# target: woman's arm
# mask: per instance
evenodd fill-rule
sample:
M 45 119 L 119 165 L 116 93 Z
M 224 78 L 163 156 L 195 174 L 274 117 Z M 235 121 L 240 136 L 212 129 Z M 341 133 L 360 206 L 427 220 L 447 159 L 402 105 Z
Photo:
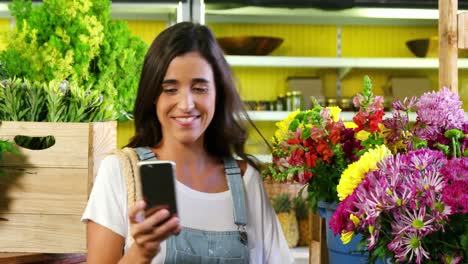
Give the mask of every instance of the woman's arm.
M 116 264 L 122 258 L 123 250 L 125 241 L 123 237 L 105 227 L 90 220 L 88 220 L 87 225 L 87 244 L 88 250 L 87 259 L 87 263 L 111 263 Z
M 143 263 L 151 263 L 152 259 L 160 252 L 160 244 L 170 236 L 179 233 L 181 228 L 177 217 L 171 217 L 168 210 L 162 209 L 155 212 L 142 221 L 137 220 L 137 215 L 143 213 L 145 206 L 145 202 L 141 201 L 129 210 L 129 218 L 131 225 L 131 234 L 135 241 L 127 252 L 122 257 L 125 240 L 123 237 L 107 228 L 92 221 L 88 221 L 88 263 L 134 263 L 138 264 Z

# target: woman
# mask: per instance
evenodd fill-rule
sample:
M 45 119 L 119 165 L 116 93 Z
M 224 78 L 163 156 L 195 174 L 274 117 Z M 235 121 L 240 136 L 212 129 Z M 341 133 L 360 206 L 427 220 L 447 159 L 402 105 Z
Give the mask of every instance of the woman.
M 167 209 L 161 209 L 142 220 L 138 216 L 144 211 L 145 203 L 139 200 L 131 209 L 126 207 L 126 190 L 121 165 L 116 156 L 110 156 L 103 160 L 83 218 L 88 228 L 88 263 L 291 263 L 292 259 L 279 224 L 266 196 L 256 164 L 244 151 L 244 145 L 247 137 L 245 128 L 241 122 L 241 114 L 245 114 L 242 102 L 236 90 L 230 69 L 211 31 L 204 26 L 183 22 L 164 30 L 154 41 L 145 58 L 134 111 L 136 133 L 128 147 L 146 147 L 152 158 L 175 161 L 176 165 L 176 191 L 178 199 L 179 216 L 169 216 Z M 243 159 L 236 162 L 229 159 L 234 153 Z

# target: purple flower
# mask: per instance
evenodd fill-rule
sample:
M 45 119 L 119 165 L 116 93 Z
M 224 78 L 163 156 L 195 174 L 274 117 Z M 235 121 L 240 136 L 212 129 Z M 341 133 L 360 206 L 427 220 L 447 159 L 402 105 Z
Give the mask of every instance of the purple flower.
M 459 264 L 463 260 L 462 256 L 457 255 L 455 256 L 448 255 L 444 254 L 439 254 L 440 258 L 443 262 L 441 263 L 446 264 Z
M 354 224 L 350 218 L 351 213 L 355 214 L 356 208 L 354 205 L 356 198 L 354 194 L 347 196 L 342 202 L 339 203 L 338 207 L 332 216 L 330 220 L 329 226 L 333 231 L 335 235 L 339 234 L 343 231 L 346 232 L 353 231 L 355 227 Z
M 422 247 L 421 238 L 418 234 L 410 232 L 404 232 L 399 235 L 394 237 L 394 239 L 388 244 L 387 248 L 395 253 L 395 257 L 401 262 L 406 262 L 411 263 L 414 258 L 416 258 L 415 262 L 419 264 L 423 262 L 423 258 L 430 259 L 429 253 Z
M 70 85 L 68 81 L 67 80 L 63 80 L 59 85 L 59 88 L 62 94 L 65 95 L 70 89 Z
M 342 138 L 341 142 L 343 142 L 341 145 L 344 152 L 347 158 L 349 159 L 350 163 L 357 161 L 359 158 L 359 156 L 357 156 L 357 151 L 363 149 L 359 141 L 355 139 L 355 134 L 354 129 L 345 128 L 341 133 Z
M 464 214 L 468 213 L 468 195 L 465 190 L 468 190 L 468 184 L 464 183 L 457 183 L 459 184 L 454 184 L 449 187 L 445 188 L 443 192 L 443 201 L 449 206 L 453 207 L 454 214 L 455 213 L 460 213 Z
M 422 95 L 416 105 L 418 107 L 417 114 L 417 127 L 415 131 L 416 135 L 423 139 L 435 141 L 442 131 L 455 128 L 460 129 L 462 128 L 464 121 L 464 111 L 461 107 L 463 103 L 459 100 L 459 96 L 445 87 L 441 90 L 436 92 L 426 93 Z
M 451 184 L 455 184 L 463 182 L 468 183 L 468 159 L 467 157 L 463 157 L 461 158 L 452 158 L 452 159 L 448 161 L 447 165 L 442 168 L 441 172 L 446 178 L 449 182 Z
M 417 97 L 412 97 L 409 101 L 408 98 L 405 98 L 402 103 L 400 100 L 397 100 L 392 103 L 393 108 L 398 111 L 412 111 L 415 106 L 417 101 Z
M 402 211 L 395 210 L 393 213 L 393 217 L 394 221 L 392 224 L 392 233 L 398 235 L 404 232 L 416 233 L 422 236 L 424 236 L 431 233 L 437 229 L 433 224 L 434 220 L 434 216 L 430 214 L 426 210 L 425 204 L 417 208 L 410 208 L 406 207 L 402 208 Z
M 405 140 L 405 131 L 407 130 L 408 124 L 409 124 L 407 115 L 403 115 L 398 111 L 393 111 L 392 113 L 392 117 L 390 118 L 384 119 L 383 122 L 384 126 L 389 130 L 385 132 L 385 137 L 388 143 L 394 144 L 398 141 L 403 140 Z
M 462 127 L 462 131 L 465 135 L 465 137 L 464 137 L 461 148 L 461 153 L 464 153 L 464 151 L 468 151 L 468 136 L 467 137 L 466 135 L 468 135 L 468 120 L 467 122 L 466 120 Z
M 468 158 L 463 157 L 461 158 L 454 158 L 449 161 L 445 167 L 441 169 L 441 173 L 444 175 L 445 179 L 446 187 L 443 191 L 443 200 L 445 203 L 453 208 L 454 213 L 468 213 L 468 193 L 465 191 L 468 190 Z

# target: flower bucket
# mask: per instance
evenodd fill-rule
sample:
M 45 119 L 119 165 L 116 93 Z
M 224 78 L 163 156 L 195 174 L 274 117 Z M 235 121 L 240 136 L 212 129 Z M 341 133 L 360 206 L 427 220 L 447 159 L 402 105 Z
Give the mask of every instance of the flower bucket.
M 326 219 L 326 239 L 328 248 L 329 258 L 329 264 L 339 264 L 343 263 L 352 264 L 366 264 L 368 260 L 368 253 L 364 253 L 358 250 L 358 245 L 362 238 L 362 235 L 358 234 L 355 234 L 351 241 L 345 245 L 341 242 L 340 235 L 334 235 L 333 231 L 329 226 L 329 222 L 333 214 L 338 206 L 338 203 L 330 203 L 319 201 L 318 204 L 318 212 L 319 216 Z M 378 264 L 391 263 L 388 261 L 384 262 L 384 261 L 379 260 L 375 263 Z

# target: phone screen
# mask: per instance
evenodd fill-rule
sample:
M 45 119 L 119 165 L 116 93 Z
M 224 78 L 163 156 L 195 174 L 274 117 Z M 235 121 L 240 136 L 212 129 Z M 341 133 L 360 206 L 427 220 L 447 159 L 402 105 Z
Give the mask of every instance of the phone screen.
M 140 170 L 141 184 L 143 197 L 147 204 L 146 211 L 146 216 L 157 210 L 163 208 L 168 209 L 171 214 L 177 214 L 177 205 L 175 191 L 175 182 L 174 175 L 175 164 L 170 161 L 146 161 L 138 163 Z

